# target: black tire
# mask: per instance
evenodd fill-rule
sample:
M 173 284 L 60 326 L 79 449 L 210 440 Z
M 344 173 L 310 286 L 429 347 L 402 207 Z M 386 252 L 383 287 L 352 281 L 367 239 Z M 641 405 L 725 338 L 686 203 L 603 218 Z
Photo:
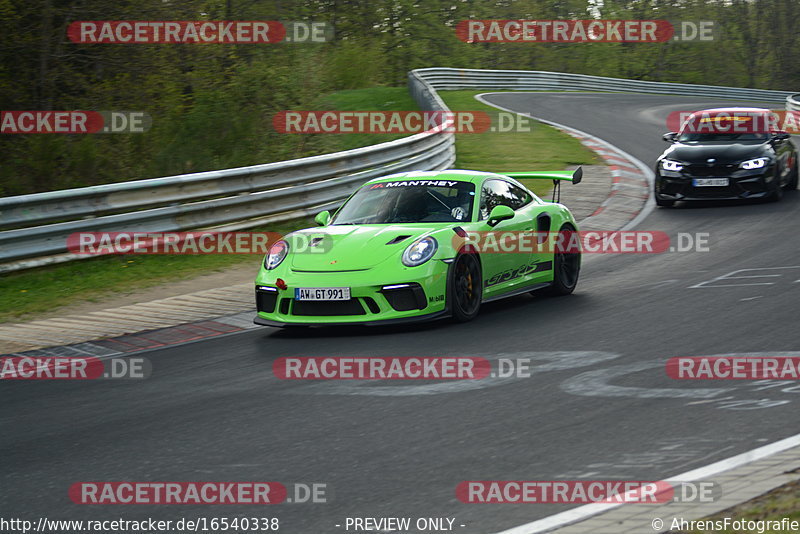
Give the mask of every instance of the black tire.
M 794 158 L 794 163 L 793 170 L 787 183 L 784 187 L 785 190 L 796 190 L 798 187 L 798 174 L 800 174 L 798 167 L 800 166 L 800 161 L 796 158 Z
M 482 299 L 483 281 L 480 262 L 476 254 L 467 252 L 459 254 L 454 261 L 448 285 L 448 291 L 447 302 L 454 320 L 458 322 L 468 322 L 478 315 Z
M 554 279 L 551 285 L 535 293 L 550 296 L 563 296 L 571 294 L 574 290 L 577 284 L 579 276 L 581 263 L 581 252 L 565 251 L 557 251 L 554 255 L 553 263 Z M 559 234 L 576 231 L 572 225 L 566 224 L 559 230 Z M 564 243 L 570 242 L 570 240 L 561 238 L 559 242 Z
M 673 207 L 676 201 L 672 200 L 665 200 L 659 199 L 657 195 L 655 198 L 656 205 L 660 207 Z

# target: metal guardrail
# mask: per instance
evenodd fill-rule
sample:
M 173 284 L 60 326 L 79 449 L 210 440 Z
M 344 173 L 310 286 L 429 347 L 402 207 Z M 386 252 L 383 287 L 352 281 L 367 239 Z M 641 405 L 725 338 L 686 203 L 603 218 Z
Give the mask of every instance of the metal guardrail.
M 0 273 L 84 257 L 67 253 L 66 239 L 71 233 L 101 231 L 173 232 L 210 228 L 221 230 L 249 228 L 303 216 L 339 205 L 360 183 L 377 176 L 412 170 L 436 170 L 450 167 L 455 160 L 453 133 L 427 132 L 389 142 L 337 153 L 247 167 L 111 184 L 4 198 L 0 201 Z M 634 92 L 786 102 L 787 109 L 800 109 L 800 102 L 786 92 L 741 88 L 642 81 L 573 74 L 538 71 L 427 68 L 410 71 L 408 78 L 409 92 L 421 109 L 428 111 L 449 111 L 436 90 L 458 89 Z
M 437 90 L 468 89 L 478 89 L 497 90 L 501 89 L 539 91 L 588 91 L 650 93 L 689 96 L 705 96 L 713 98 L 739 98 L 769 102 L 784 102 L 791 93 L 787 92 L 744 88 L 659 82 L 623 79 L 576 74 L 539 71 L 462 69 L 446 68 L 423 68 L 416 71 Z
M 77 232 L 113 232 L 117 231 L 170 232 L 210 228 L 225 230 L 248 228 L 309 215 L 315 211 L 334 208 L 350 195 L 357 186 L 372 178 L 394 173 L 415 170 L 436 170 L 451 167 L 455 159 L 454 137 L 452 133 L 426 132 L 381 144 L 330 154 L 254 166 L 10 197 L 0 198 L 0 244 L 0 273 L 87 257 L 67 253 L 67 236 Z M 441 99 L 425 81 L 415 75 L 409 78 L 409 91 L 423 110 L 448 111 Z
M 786 109 L 789 111 L 800 111 L 800 93 L 789 95 L 786 99 Z

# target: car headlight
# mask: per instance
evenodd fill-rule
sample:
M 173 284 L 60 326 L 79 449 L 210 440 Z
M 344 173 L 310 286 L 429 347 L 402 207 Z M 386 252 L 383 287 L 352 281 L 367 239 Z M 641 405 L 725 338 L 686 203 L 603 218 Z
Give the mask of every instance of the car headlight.
M 683 170 L 684 164 L 676 161 L 667 159 L 663 159 L 661 162 L 661 166 L 663 170 L 676 172 Z
M 286 241 L 280 240 L 273 244 L 270 248 L 264 260 L 264 267 L 268 270 L 274 269 L 280 265 L 287 255 L 290 247 Z
M 420 265 L 428 261 L 435 253 L 438 248 L 438 242 L 432 237 L 425 237 L 413 243 L 406 248 L 402 256 L 402 263 L 408 267 L 412 267 Z
M 743 162 L 739 165 L 741 169 L 750 170 L 757 169 L 765 167 L 768 161 L 768 158 L 757 158 L 749 160 Z

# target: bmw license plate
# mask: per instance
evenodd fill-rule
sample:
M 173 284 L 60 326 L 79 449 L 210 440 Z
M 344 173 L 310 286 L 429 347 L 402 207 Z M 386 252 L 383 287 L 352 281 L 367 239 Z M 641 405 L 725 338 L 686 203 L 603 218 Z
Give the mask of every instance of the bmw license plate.
M 729 186 L 729 178 L 694 178 L 693 181 L 693 186 L 698 187 L 702 187 Z
M 295 288 L 295 300 L 332 301 L 341 301 L 350 299 L 350 287 L 326 287 L 324 288 Z

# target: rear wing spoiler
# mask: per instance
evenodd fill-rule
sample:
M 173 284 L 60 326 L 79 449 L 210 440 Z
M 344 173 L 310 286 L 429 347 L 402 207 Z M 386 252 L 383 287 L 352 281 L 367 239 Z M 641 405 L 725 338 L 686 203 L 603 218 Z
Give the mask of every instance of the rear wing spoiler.
M 560 185 L 562 181 L 568 181 L 577 184 L 581 182 L 583 174 L 582 167 L 578 167 L 575 171 L 555 171 L 533 172 L 517 172 L 501 173 L 502 175 L 517 179 L 548 179 L 552 180 L 554 185 L 553 198 L 554 202 L 560 202 Z

